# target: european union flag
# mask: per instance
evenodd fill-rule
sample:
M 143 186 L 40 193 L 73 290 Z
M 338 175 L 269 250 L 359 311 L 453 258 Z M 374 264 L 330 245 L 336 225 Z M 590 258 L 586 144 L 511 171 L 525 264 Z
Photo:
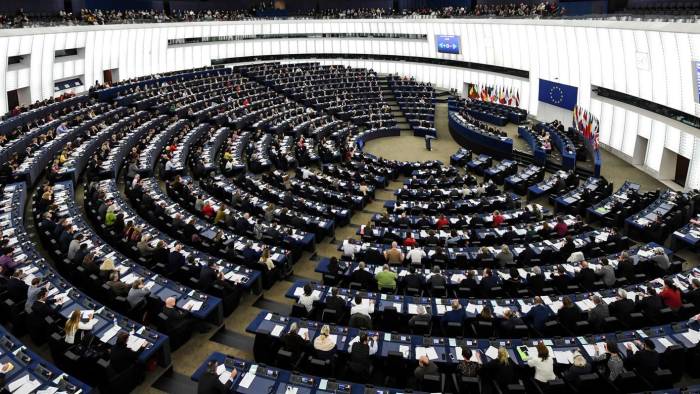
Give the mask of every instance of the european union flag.
M 577 103 L 577 87 L 572 86 L 541 79 L 539 81 L 539 101 L 556 106 L 569 110 L 573 110 L 573 109 Z

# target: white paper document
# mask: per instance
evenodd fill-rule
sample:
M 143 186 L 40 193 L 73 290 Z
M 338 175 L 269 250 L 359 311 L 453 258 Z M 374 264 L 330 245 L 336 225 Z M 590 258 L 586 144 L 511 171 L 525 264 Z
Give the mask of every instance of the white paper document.
M 249 388 L 255 378 L 255 374 L 253 373 L 247 372 L 241 380 L 239 384 L 239 386 L 243 387 L 244 388 Z
M 498 350 L 496 347 L 492 346 L 491 346 L 485 351 L 485 355 L 491 359 L 496 359 L 498 356 Z
M 415 351 L 416 359 L 420 359 L 423 356 L 427 356 L 429 360 L 434 360 L 438 359 L 438 356 L 436 350 L 432 347 L 416 347 Z
M 276 337 L 279 337 L 281 334 L 284 328 L 283 326 L 279 325 L 274 325 L 276 326 L 272 329 L 271 334 L 272 335 Z

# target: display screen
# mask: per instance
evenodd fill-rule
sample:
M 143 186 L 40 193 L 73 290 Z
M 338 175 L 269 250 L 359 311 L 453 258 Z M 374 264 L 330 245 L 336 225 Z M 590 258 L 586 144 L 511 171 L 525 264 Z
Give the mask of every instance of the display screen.
M 450 35 L 436 35 L 436 42 L 438 53 L 460 54 L 460 36 Z

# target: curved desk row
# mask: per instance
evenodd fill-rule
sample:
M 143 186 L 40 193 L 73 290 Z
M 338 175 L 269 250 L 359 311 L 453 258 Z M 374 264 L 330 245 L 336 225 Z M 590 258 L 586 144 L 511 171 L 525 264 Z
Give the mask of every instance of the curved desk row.
M 512 139 L 484 133 L 470 125 L 460 116 L 458 112 L 449 112 L 449 128 L 452 135 L 459 144 L 475 152 L 486 153 L 499 158 L 506 159 L 512 158 L 513 152 L 513 143 Z

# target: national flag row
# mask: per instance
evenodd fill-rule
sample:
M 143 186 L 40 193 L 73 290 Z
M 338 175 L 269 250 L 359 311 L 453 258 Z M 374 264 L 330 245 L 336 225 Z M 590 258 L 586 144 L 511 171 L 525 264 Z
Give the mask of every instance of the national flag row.
M 573 111 L 573 122 L 578 131 L 582 134 L 584 139 L 590 142 L 595 151 L 599 149 L 599 128 L 600 126 L 599 119 L 592 114 L 586 109 L 580 106 L 576 105 Z
M 517 89 L 494 86 L 480 85 L 469 83 L 468 86 L 468 97 L 472 99 L 518 107 L 520 103 L 519 91 Z

